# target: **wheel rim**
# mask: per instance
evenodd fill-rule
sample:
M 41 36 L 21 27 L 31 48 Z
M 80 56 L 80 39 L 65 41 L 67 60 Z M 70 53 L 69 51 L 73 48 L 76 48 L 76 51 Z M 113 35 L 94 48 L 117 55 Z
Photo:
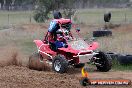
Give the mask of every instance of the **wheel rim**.
M 59 60 L 56 60 L 54 63 L 54 67 L 56 71 L 60 71 L 61 67 L 61 64 Z
M 104 58 L 99 58 L 101 59 L 97 62 L 102 65 L 99 66 L 102 67 L 105 65 L 105 60 L 102 59 Z
M 43 63 L 43 59 L 39 54 L 39 58 L 38 58 L 41 63 Z
M 105 61 L 102 61 L 100 62 L 101 66 L 99 67 L 104 67 L 105 65 Z
M 99 59 L 101 59 L 100 63 L 102 68 L 103 67 L 104 67 L 106 63 L 106 61 L 103 56 Z
M 104 57 L 101 56 L 97 58 L 100 58 L 94 62 L 96 62 L 100 64 L 99 67 L 104 67 L 105 66 L 105 62 Z

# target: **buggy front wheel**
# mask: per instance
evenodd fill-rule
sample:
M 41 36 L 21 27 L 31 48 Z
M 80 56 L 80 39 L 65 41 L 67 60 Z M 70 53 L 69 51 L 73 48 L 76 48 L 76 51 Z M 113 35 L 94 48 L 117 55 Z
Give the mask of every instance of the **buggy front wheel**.
M 66 58 L 62 55 L 58 55 L 53 58 L 52 67 L 53 70 L 58 73 L 62 73 L 66 72 L 66 71 L 68 67 L 68 62 Z
M 100 53 L 96 55 L 96 58 L 99 58 L 96 60 L 97 61 L 95 62 L 100 64 L 95 66 L 98 68 L 96 69 L 102 72 L 106 72 L 110 70 L 112 66 L 112 64 L 111 60 L 105 53 L 101 52 L 98 52 Z

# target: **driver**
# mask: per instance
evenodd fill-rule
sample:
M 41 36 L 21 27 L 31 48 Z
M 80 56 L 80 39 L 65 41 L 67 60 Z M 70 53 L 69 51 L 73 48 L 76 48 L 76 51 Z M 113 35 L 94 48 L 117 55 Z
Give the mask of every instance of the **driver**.
M 51 49 L 54 50 L 58 49 L 56 48 L 67 47 L 65 40 L 64 42 L 65 38 L 64 40 L 63 36 L 60 36 L 58 40 L 57 37 L 58 39 L 57 32 L 60 28 L 59 22 L 58 24 L 55 20 L 52 20 L 50 23 L 50 25 L 48 29 L 48 39 L 50 46 L 51 44 Z M 61 13 L 57 11 L 58 12 L 55 12 L 53 13 L 54 19 L 58 19 L 57 20 L 62 18 L 62 17 Z M 62 40 L 62 38 L 63 38 L 63 39 Z
M 54 20 L 53 19 L 50 23 L 50 25 L 48 29 L 48 38 L 50 39 L 48 39 L 50 42 L 51 43 L 55 42 L 57 38 L 56 32 L 59 28 L 60 30 L 60 27 L 58 23 Z M 61 13 L 59 12 L 55 12 L 53 13 L 54 19 L 61 19 L 62 17 Z

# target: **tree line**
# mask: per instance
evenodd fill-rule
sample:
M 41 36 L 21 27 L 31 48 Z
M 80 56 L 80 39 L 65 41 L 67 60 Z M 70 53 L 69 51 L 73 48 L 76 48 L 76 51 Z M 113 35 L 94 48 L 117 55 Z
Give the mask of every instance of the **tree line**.
M 29 8 L 30 9 L 31 8 L 32 10 L 34 6 L 36 1 L 38 0 L 0 0 L 0 9 L 7 10 L 15 10 L 19 9 L 17 10 L 21 9 L 25 9 Z
M 48 19 L 50 18 L 50 14 L 57 10 L 61 11 L 66 18 L 71 18 L 71 16 L 75 13 L 77 8 L 90 8 L 97 7 L 95 8 L 110 7 L 124 7 L 128 2 L 129 4 L 130 0 L 0 0 L 0 9 L 5 10 L 35 10 L 34 19 L 38 22 L 44 22 Z
M 118 7 L 126 3 L 129 3 L 130 0 L 0 0 L 0 9 L 9 10 L 25 9 L 26 11 L 27 7 L 29 9 L 35 9 L 36 3 L 38 2 L 42 3 L 41 2 L 43 3 L 44 2 L 48 4 L 46 5 L 50 4 L 55 3 L 55 5 L 61 7 L 59 8 L 64 8 L 63 6 L 63 3 L 65 3 L 69 4 L 70 7 L 81 8 L 91 8 L 96 6 L 97 7 L 111 7 L 115 6 L 113 7 Z M 61 4 L 62 4 L 62 5 L 58 5 Z M 50 3 L 47 3 L 48 2 Z M 66 8 L 66 5 L 65 6 Z
M 97 8 L 100 7 L 108 7 L 106 6 L 112 7 L 116 6 L 117 7 L 129 2 L 129 0 L 37 0 L 36 4 L 37 6 L 36 10 L 35 11 L 34 19 L 38 22 L 45 22 L 45 20 L 49 19 L 50 12 L 53 12 L 57 10 L 61 10 L 61 11 L 64 15 L 67 18 L 71 18 L 72 14 L 73 16 L 76 11 L 75 9 L 80 8 L 92 8 L 96 6 Z

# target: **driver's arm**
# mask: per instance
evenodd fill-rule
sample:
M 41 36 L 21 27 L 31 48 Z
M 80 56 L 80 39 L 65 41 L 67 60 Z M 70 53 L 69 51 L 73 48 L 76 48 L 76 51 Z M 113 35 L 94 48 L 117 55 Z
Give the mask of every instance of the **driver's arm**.
M 57 22 L 56 21 L 52 21 L 51 20 L 50 25 L 48 29 L 48 41 L 50 42 L 54 42 L 54 35 L 52 35 L 56 32 L 57 28 Z
M 48 32 L 52 33 L 53 31 L 54 33 L 57 27 L 57 22 L 56 21 L 52 21 L 51 20 L 50 25 L 48 29 Z

